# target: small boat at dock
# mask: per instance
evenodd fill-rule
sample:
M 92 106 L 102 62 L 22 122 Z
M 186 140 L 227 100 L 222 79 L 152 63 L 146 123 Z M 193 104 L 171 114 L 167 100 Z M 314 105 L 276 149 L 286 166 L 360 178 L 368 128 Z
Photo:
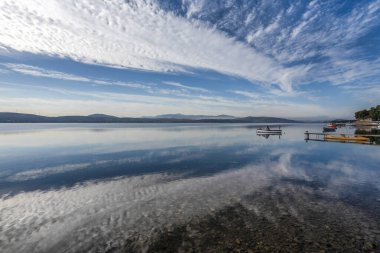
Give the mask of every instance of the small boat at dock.
M 328 123 L 326 127 L 323 127 L 323 132 L 335 132 L 337 128 L 337 124 L 333 123 Z
M 323 127 L 323 132 L 334 132 L 337 130 L 335 128 L 325 127 Z

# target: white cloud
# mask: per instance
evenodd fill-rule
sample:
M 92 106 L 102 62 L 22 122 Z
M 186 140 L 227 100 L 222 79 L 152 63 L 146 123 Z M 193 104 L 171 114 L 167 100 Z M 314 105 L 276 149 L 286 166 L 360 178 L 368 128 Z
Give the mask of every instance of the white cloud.
M 76 75 L 61 72 L 24 64 L 19 64 L 5 63 L 1 64 L 10 70 L 27 75 L 38 77 L 42 77 L 63 80 L 73 81 L 86 82 L 99 85 L 108 86 L 119 86 L 123 87 L 141 89 L 148 93 L 154 94 L 155 93 L 170 95 L 187 96 L 189 91 L 204 92 L 210 92 L 206 89 L 198 87 L 194 87 L 181 84 L 180 83 L 167 81 L 162 83 L 171 86 L 178 88 L 176 89 L 169 89 L 161 88 L 153 84 L 131 83 L 119 81 L 106 80 L 102 80 Z M 49 87 L 44 88 L 50 90 L 59 90 Z M 64 93 L 71 93 L 66 89 Z
M 65 73 L 57 71 L 48 70 L 41 68 L 29 65 L 21 64 L 16 64 L 6 63 L 8 64 L 3 64 L 4 66 L 13 71 L 28 75 L 39 77 L 45 77 L 57 79 L 73 81 L 89 82 L 92 80 L 91 79 L 84 77 Z
M 193 68 L 204 68 L 266 84 L 268 88 L 260 98 L 271 96 L 292 97 L 301 96 L 313 99 L 310 94 L 300 91 L 299 85 L 322 83 L 330 83 L 340 85 L 354 84 L 358 86 L 377 85 L 380 62 L 371 55 L 361 52 L 360 45 L 354 44 L 379 23 L 380 0 L 369 3 L 359 3 L 350 11 L 343 15 L 337 12 L 341 5 L 329 5 L 316 1 L 309 2 L 295 1 L 288 6 L 282 2 L 263 1 L 257 4 L 246 4 L 253 8 L 243 14 L 227 1 L 216 4 L 206 1 L 183 1 L 182 9 L 187 11 L 182 18 L 178 13 L 164 10 L 157 6 L 158 2 L 153 0 L 111 1 L 106 2 L 97 0 L 91 2 L 70 0 L 64 1 L 21 0 L 17 1 L 4 0 L 0 2 L 0 49 L 0 54 L 14 50 L 63 57 L 70 57 L 75 60 L 90 63 L 121 67 L 158 71 L 193 71 Z M 149 87 L 150 85 L 101 80 L 45 70 L 32 69 L 24 66 L 23 73 L 49 77 L 82 80 L 88 79 L 95 84 L 104 85 L 117 85 L 141 89 L 150 94 L 172 95 L 190 98 L 190 91 L 205 92 L 202 87 L 195 87 L 174 82 L 162 83 L 176 88 Z M 215 21 L 211 18 L 214 11 L 228 13 Z M 249 43 L 239 42 L 237 38 L 245 38 Z M 232 30 L 238 25 L 240 29 Z M 261 10 L 271 10 L 266 13 Z
M 88 93 L 69 90 L 53 89 L 49 89 L 46 91 L 61 94 L 82 96 L 78 99 L 64 97 L 48 96 L 44 97 L 45 93 L 41 93 L 41 97 L 24 97 L 21 92 L 16 96 L 0 96 L 0 106 L 3 111 L 8 111 L 28 113 L 35 113 L 54 116 L 59 115 L 86 115 L 96 113 L 101 113 L 120 116 L 138 117 L 144 115 L 156 115 L 167 113 L 202 114 L 206 113 L 212 115 L 227 114 L 237 116 L 257 116 L 298 117 L 312 114 L 317 115 L 327 115 L 333 113 L 339 115 L 343 113 L 342 110 L 333 111 L 330 109 L 325 109 L 319 105 L 305 104 L 301 106 L 297 103 L 276 101 L 276 99 L 265 99 L 242 101 L 238 99 L 233 99 L 215 96 L 183 95 L 180 97 L 170 97 L 155 95 L 143 95 L 125 94 L 106 92 L 94 92 Z M 28 103 L 28 107 L 23 106 Z
M 61 88 L 40 85 L 5 82 L 0 82 L 2 86 L 11 88 L 9 91 L 11 95 L 4 94 L 0 95 L 0 105 L 3 110 L 21 112 L 34 113 L 53 116 L 74 114 L 85 115 L 96 113 L 102 113 L 120 116 L 132 116 L 134 117 L 167 113 L 201 114 L 206 111 L 209 115 L 229 114 L 237 116 L 261 116 L 266 113 L 269 116 L 279 116 L 283 110 L 290 110 L 289 117 L 304 115 L 309 110 L 320 113 L 324 110 L 318 106 L 312 105 L 304 105 L 303 109 L 296 110 L 299 106 L 295 104 L 287 102 L 285 103 L 277 100 L 272 96 L 263 97 L 247 101 L 209 94 L 207 95 L 192 94 L 178 90 L 155 88 L 150 89 L 146 94 L 136 94 L 116 92 L 104 92 L 95 90 L 89 91 L 76 90 L 72 88 Z M 242 91 L 236 91 L 235 94 L 246 95 L 252 95 L 253 93 Z M 30 90 L 35 91 L 37 95 L 32 95 Z M 24 107 L 25 103 L 29 104 L 28 109 Z M 24 94 L 26 87 L 30 91 Z M 252 111 L 252 107 L 259 110 Z
M 305 84 L 313 85 L 317 82 L 339 84 L 350 82 L 358 86 L 367 84 L 373 80 L 378 80 L 380 63 L 373 54 L 379 54 L 366 47 L 367 42 L 376 44 L 377 35 L 372 35 L 359 44 L 359 39 L 376 29 L 380 21 L 380 0 L 358 2 L 351 6 L 352 10 L 342 13 L 343 3 L 314 1 L 307 2 L 303 1 L 292 1 L 287 12 L 283 15 L 286 4 L 282 1 L 270 1 L 264 1 L 270 4 L 272 8 L 260 16 L 261 9 L 252 9 L 258 12 L 259 17 L 270 19 L 266 24 L 259 22 L 245 28 L 239 29 L 236 34 L 243 37 L 259 51 L 265 53 L 282 64 L 286 65 L 299 66 L 299 73 L 294 73 L 291 78 L 293 86 Z M 233 26 L 239 20 L 232 19 L 220 21 L 222 27 L 226 23 L 225 27 Z M 271 29 L 278 25 L 281 29 Z
M 249 98 L 258 99 L 262 97 L 262 94 L 261 94 L 254 92 L 245 91 L 239 90 L 232 90 L 231 92 L 236 94 L 244 96 Z
M 15 72 L 21 73 L 25 75 L 29 75 L 37 77 L 43 77 L 71 81 L 87 82 L 96 84 L 101 85 L 105 85 L 107 86 L 112 85 L 125 87 L 142 89 L 149 90 L 151 89 L 151 86 L 143 84 L 137 83 L 128 83 L 119 81 L 103 80 L 96 79 L 77 75 L 70 74 L 58 71 L 50 70 L 43 68 L 38 67 L 24 64 L 18 64 L 6 63 L 2 65 Z
M 292 79 L 303 74 L 301 68 L 296 72 L 290 71 L 271 59 L 259 53 L 252 48 L 227 36 L 223 33 L 195 21 L 190 21 L 161 10 L 151 1 L 136 0 L 127 2 L 115 0 L 106 2 L 98 0 L 90 2 L 69 0 L 62 1 L 23 0 L 17 1 L 4 0 L 0 4 L 0 43 L 4 46 L 16 50 L 71 58 L 79 61 L 100 64 L 157 71 L 184 71 L 187 67 L 211 69 L 225 74 L 239 76 L 255 82 L 266 83 L 277 83 L 283 90 L 292 91 Z
M 193 91 L 206 92 L 208 92 L 208 90 L 203 88 L 188 86 L 177 82 L 165 81 L 166 82 L 161 82 L 164 84 L 180 88 Z

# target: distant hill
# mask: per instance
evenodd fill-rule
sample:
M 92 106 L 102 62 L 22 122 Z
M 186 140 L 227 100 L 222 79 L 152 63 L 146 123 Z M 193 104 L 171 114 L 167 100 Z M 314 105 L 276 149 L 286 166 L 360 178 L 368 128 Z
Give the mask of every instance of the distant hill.
M 224 115 L 215 116 L 193 115 L 186 115 L 189 116 L 195 116 L 192 118 L 181 117 L 179 116 L 166 118 L 162 115 L 152 118 L 141 118 L 119 117 L 101 114 L 94 114 L 86 116 L 68 116 L 50 117 L 38 115 L 6 112 L 0 112 L 0 123 L 296 123 L 301 121 L 296 121 L 282 118 L 270 117 L 248 117 L 236 118 L 232 116 Z M 181 113 L 176 115 L 182 115 Z M 201 118 L 206 117 L 208 118 Z
M 114 116 L 103 114 L 90 114 L 92 115 L 88 115 L 88 117 L 101 118 L 101 117 L 106 118 L 116 118 L 118 117 Z
M 193 115 L 175 114 L 162 114 L 164 115 L 159 115 L 150 117 L 146 117 L 146 118 L 171 119 L 189 119 L 193 120 L 210 119 L 235 119 L 236 117 L 228 115 L 219 115 L 215 116 L 205 115 Z
M 353 119 L 333 119 L 335 120 L 325 121 L 326 124 L 326 122 L 341 123 L 352 123 L 356 121 Z

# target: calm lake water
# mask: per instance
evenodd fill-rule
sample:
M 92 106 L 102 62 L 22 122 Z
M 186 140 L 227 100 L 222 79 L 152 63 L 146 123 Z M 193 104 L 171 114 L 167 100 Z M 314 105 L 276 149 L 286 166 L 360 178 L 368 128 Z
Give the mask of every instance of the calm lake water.
M 304 141 L 304 130 L 321 132 L 321 125 L 283 125 L 284 135 L 265 137 L 256 135 L 257 125 L 242 124 L 30 124 L 0 124 L 0 252 L 274 252 L 278 251 L 303 252 L 379 252 L 380 242 L 380 146 L 368 145 Z M 350 133 L 355 129 L 343 128 L 339 132 Z

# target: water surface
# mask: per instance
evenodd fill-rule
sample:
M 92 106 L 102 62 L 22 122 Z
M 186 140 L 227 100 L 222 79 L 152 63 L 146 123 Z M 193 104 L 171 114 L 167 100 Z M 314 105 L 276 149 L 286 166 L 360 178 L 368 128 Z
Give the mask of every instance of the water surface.
M 380 150 L 379 146 L 321 142 L 304 142 L 304 130 L 320 131 L 322 125 L 282 125 L 285 135 L 265 137 L 256 135 L 257 125 L 249 124 L 24 124 L 0 124 L 0 246 L 3 252 L 214 252 L 240 251 L 247 252 L 306 251 L 310 252 L 327 251 L 364 252 L 379 251 L 380 229 Z M 342 128 L 341 133 L 352 133 L 356 129 Z

